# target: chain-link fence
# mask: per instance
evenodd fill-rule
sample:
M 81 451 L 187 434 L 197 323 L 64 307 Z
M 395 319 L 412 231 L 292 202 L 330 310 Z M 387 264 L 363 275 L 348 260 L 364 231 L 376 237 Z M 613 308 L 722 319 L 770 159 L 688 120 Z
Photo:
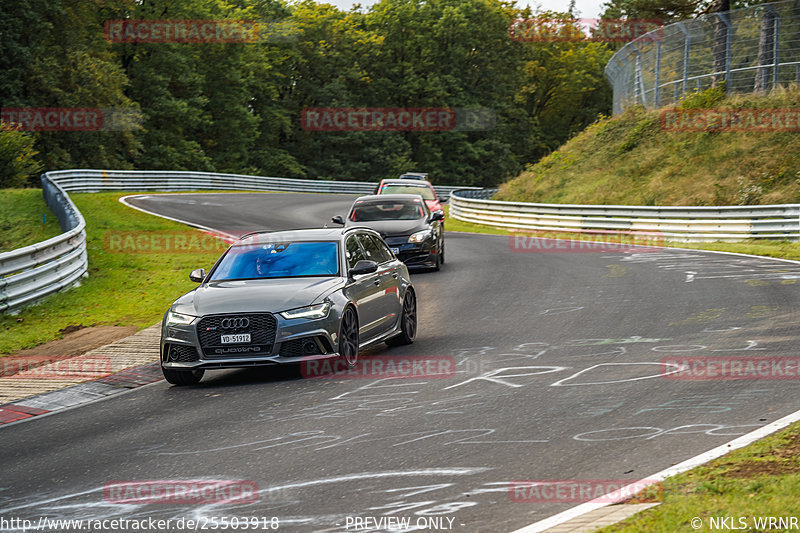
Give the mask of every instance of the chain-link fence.
M 665 26 L 628 43 L 614 55 L 604 70 L 613 90 L 613 111 L 615 115 L 632 105 L 642 104 L 649 109 L 675 103 L 687 94 L 723 82 L 729 92 L 746 92 L 767 91 L 779 85 L 800 82 L 800 0 L 789 0 L 725 12 L 709 14 Z

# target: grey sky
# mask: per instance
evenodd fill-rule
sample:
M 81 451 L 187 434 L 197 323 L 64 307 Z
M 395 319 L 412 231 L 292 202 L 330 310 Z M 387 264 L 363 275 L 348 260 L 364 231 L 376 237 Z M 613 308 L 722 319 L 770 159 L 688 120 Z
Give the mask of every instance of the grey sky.
M 538 7 L 542 10 L 559 11 L 567 11 L 570 0 L 518 0 L 517 5 L 528 5 L 534 8 Z M 581 18 L 597 18 L 602 10 L 601 6 L 605 0 L 576 0 L 576 8 Z M 325 0 L 324 3 L 329 3 L 337 6 L 341 9 L 350 9 L 355 2 L 352 0 Z M 362 6 L 367 7 L 377 2 L 377 0 L 362 0 L 359 2 Z

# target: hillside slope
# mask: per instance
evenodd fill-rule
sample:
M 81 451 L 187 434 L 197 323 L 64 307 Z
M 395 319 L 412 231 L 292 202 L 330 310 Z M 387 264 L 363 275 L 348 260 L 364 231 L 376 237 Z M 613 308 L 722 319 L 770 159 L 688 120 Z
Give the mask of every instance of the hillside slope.
M 663 130 L 659 117 L 664 110 L 647 111 L 637 107 L 615 117 L 600 120 L 514 179 L 504 184 L 495 199 L 504 200 L 553 203 L 643 205 L 747 205 L 800 202 L 800 130 L 790 131 L 680 132 Z M 727 110 L 800 108 L 800 86 L 775 90 L 770 95 L 737 95 L 725 98 L 719 89 L 711 89 L 688 96 L 680 105 L 685 110 L 718 109 Z

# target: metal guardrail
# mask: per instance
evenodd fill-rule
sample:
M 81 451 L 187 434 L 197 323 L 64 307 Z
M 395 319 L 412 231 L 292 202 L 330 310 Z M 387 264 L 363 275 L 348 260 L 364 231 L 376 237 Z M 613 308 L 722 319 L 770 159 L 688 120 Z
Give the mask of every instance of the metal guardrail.
M 725 81 L 727 92 L 763 92 L 781 85 L 800 82 L 800 6 L 796 0 L 768 3 L 730 11 L 710 14 L 668 25 L 635 39 L 616 52 L 605 68 L 605 74 L 613 89 L 613 113 L 618 114 L 628 107 L 640 104 L 650 109 L 677 103 L 691 91 L 705 89 L 717 82 Z
M 266 177 L 232 174 L 217 174 L 183 171 L 125 171 L 83 170 L 72 170 L 52 172 L 48 174 L 67 192 L 97 192 L 105 190 L 156 191 L 225 190 L 281 191 L 294 192 L 354 194 L 372 194 L 377 183 L 372 182 L 311 180 L 288 178 Z M 441 198 L 446 199 L 453 190 L 465 188 L 461 186 L 437 186 L 433 186 Z M 466 188 L 476 190 L 480 188 Z
M 36 302 L 49 295 L 77 284 L 88 269 L 86 245 L 85 221 L 65 191 L 46 174 L 41 177 L 45 202 L 58 219 L 63 233 L 55 237 L 39 243 L 0 254 L 0 312 L 8 312 Z
M 631 233 L 669 241 L 688 242 L 735 241 L 750 239 L 777 239 L 800 240 L 800 204 L 750 206 L 688 207 L 664 207 L 551 204 L 498 201 L 475 197 L 479 193 L 457 190 L 451 194 L 449 215 L 457 219 L 512 230 L 555 233 Z
M 41 177 L 45 201 L 59 221 L 63 234 L 46 241 L 0 254 L 0 313 L 15 312 L 24 306 L 34 304 L 52 293 L 77 285 L 88 270 L 85 223 L 82 216 L 68 196 L 68 192 L 142 191 L 239 190 L 356 194 L 372 194 L 376 183 L 347 181 L 327 181 L 194 172 L 152 171 L 114 171 L 78 169 L 73 170 L 48 172 Z M 459 186 L 435 186 L 437 193 L 445 199 Z

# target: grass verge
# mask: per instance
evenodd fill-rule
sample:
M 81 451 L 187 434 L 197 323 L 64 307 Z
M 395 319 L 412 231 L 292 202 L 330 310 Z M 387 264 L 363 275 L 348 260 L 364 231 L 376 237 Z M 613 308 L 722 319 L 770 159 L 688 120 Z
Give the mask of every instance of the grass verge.
M 135 326 L 141 329 L 157 322 L 174 299 L 196 285 L 187 278 L 193 268 L 209 268 L 227 246 L 223 242 L 184 225 L 131 209 L 118 202 L 118 198 L 131 193 L 109 193 L 75 194 L 70 195 L 87 222 L 87 248 L 89 256 L 89 275 L 80 286 L 48 299 L 39 305 L 25 309 L 15 316 L 0 315 L 0 354 L 7 354 L 61 337 L 65 327 L 79 325 L 88 326 L 103 325 Z
M 633 107 L 616 116 L 599 120 L 546 157 L 531 165 L 519 176 L 502 185 L 496 199 L 503 200 L 552 203 L 648 205 L 670 206 L 729 205 L 749 205 L 797 202 L 800 198 L 800 160 L 796 156 L 800 147 L 800 136 L 790 128 L 781 131 L 752 127 L 745 131 L 679 131 L 667 128 L 661 118 L 665 109 L 646 110 L 640 107 Z M 718 88 L 690 94 L 679 105 L 684 110 L 714 109 L 725 112 L 761 109 L 800 109 L 800 84 L 774 90 L 768 94 L 742 94 L 726 95 Z
M 687 472 L 666 479 L 658 496 L 650 501 L 659 501 L 661 505 L 639 513 L 628 519 L 602 529 L 601 533 L 616 533 L 706 531 L 739 529 L 747 532 L 798 530 L 797 497 L 800 492 L 800 423 L 795 423 L 784 430 Z M 795 527 L 760 525 L 757 520 L 770 517 L 795 517 Z M 731 517 L 725 526 L 720 526 L 720 518 Z M 693 527 L 691 522 L 693 518 L 700 524 L 699 528 Z
M 41 189 L 1 189 L 0 194 L 0 252 L 8 251 L 37 243 L 56 236 L 61 233 L 60 227 L 57 219 L 48 208 L 43 198 Z M 45 215 L 45 224 L 41 222 Z

